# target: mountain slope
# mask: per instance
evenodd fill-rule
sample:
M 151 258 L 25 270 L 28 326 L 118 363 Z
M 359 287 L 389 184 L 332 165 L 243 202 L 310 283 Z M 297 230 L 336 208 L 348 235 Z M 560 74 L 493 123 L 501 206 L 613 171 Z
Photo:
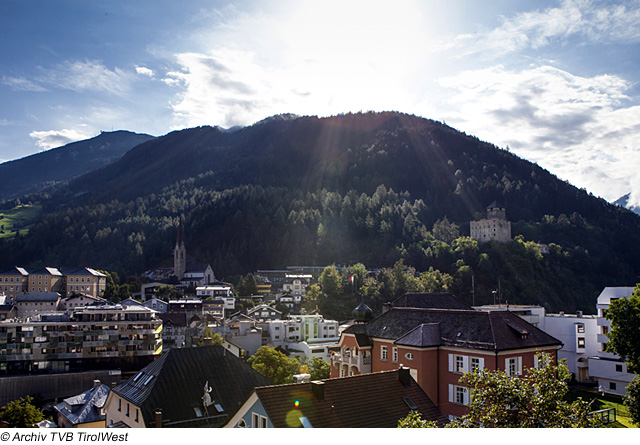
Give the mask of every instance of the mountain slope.
M 124 131 L 104 132 L 94 138 L 77 142 L 19 159 L 0 164 L 0 175 L 3 179 L 0 189 L 0 201 L 40 191 L 49 186 L 75 178 L 111 162 L 117 159 L 132 148 L 153 138 L 152 136 Z
M 398 113 L 365 113 L 329 117 L 273 118 L 233 132 L 207 126 L 174 132 L 135 147 L 117 161 L 69 183 L 67 188 L 44 203 L 48 212 L 25 238 L 3 241 L 0 267 L 54 264 L 58 266 L 88 264 L 127 275 L 162 264 L 169 264 L 179 218 L 183 217 L 188 253 L 199 261 L 210 262 L 219 277 L 294 264 L 320 265 L 361 262 L 371 268 L 390 266 L 400 259 L 422 272 L 432 267 L 454 276 L 457 296 L 470 301 L 474 276 L 476 296 L 488 295 L 499 286 L 510 303 L 540 303 L 553 310 L 593 310 L 596 296 L 604 286 L 634 284 L 640 270 L 640 217 L 562 181 L 538 166 L 438 122 Z M 504 245 L 474 243 L 458 236 L 469 234 L 469 220 L 485 217 L 485 206 L 495 200 L 504 202 L 518 240 Z M 443 231 L 434 226 L 445 218 L 453 224 Z M 537 242 L 549 245 L 549 254 L 542 254 Z
M 626 194 L 615 201 L 614 200 L 613 204 L 616 205 L 626 208 L 635 213 L 640 215 L 640 207 L 633 205 L 629 205 L 630 192 Z

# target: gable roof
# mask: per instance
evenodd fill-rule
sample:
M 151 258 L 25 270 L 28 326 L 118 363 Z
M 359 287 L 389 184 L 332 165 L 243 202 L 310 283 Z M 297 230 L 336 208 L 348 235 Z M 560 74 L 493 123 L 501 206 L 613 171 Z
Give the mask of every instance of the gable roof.
M 93 388 L 78 395 L 64 399 L 64 401 L 55 405 L 54 408 L 72 424 L 77 425 L 100 421 L 105 419 L 105 415 L 100 412 L 104 405 L 107 399 L 110 389 L 107 385 L 102 384 L 97 381 Z
M 395 307 L 364 325 L 354 325 L 346 329 L 343 333 L 352 334 L 365 334 L 370 337 L 395 340 L 411 343 L 415 345 L 419 342 L 418 333 L 409 334 L 422 325 L 439 325 L 440 345 L 497 351 L 548 346 L 556 346 L 562 344 L 559 340 L 549 335 L 509 311 L 490 311 L 447 309 L 432 309 Z M 430 338 L 429 342 L 434 343 L 433 331 L 427 332 L 425 327 L 420 335 Z
M 29 302 L 57 302 L 61 297 L 59 293 L 55 292 L 28 292 L 16 296 L 15 299 L 16 303 Z
M 155 423 L 154 411 L 162 409 L 163 427 L 176 425 L 184 427 L 205 426 L 219 426 L 235 413 L 244 399 L 249 396 L 255 387 L 270 385 L 270 380 L 255 371 L 247 364 L 220 346 L 211 346 L 187 348 L 173 348 L 144 368 L 135 376 L 114 387 L 112 391 L 140 408 L 146 425 L 152 427 Z M 213 405 L 208 407 L 209 417 L 205 414 L 202 401 L 206 382 L 212 389 L 210 395 L 212 400 L 224 409 L 220 415 Z M 204 417 L 198 417 L 194 409 L 200 407 Z
M 0 275 L 17 275 L 28 276 L 29 274 L 27 270 L 21 267 L 15 267 L 9 270 L 2 272 L 0 272 Z
M 256 388 L 256 393 L 272 424 L 276 428 L 301 426 L 301 418 L 305 417 L 313 428 L 362 428 L 397 427 L 397 422 L 411 411 L 408 401 L 413 404 L 426 420 L 436 420 L 441 426 L 448 422 L 445 417 L 410 375 L 408 368 L 305 383 Z M 297 400 L 298 406 L 294 408 Z

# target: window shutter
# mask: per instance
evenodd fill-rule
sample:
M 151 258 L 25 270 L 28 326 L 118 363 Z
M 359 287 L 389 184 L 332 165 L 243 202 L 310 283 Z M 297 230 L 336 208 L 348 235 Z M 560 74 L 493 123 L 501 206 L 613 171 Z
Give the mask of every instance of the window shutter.
M 455 390 L 454 385 L 450 384 L 448 386 L 448 398 L 449 402 L 454 402 L 454 394 Z
M 470 357 L 468 356 L 464 356 L 463 361 L 463 372 L 465 373 L 469 372 L 469 367 Z
M 464 405 L 467 406 L 469 405 L 469 401 L 470 393 L 469 389 L 465 388 L 464 393 Z
M 518 375 L 522 375 L 522 358 L 523 357 L 519 356 L 517 358 L 517 373 Z
M 448 354 L 448 368 L 449 372 L 453 372 L 454 370 L 454 355 L 452 354 Z
M 536 355 L 538 354 L 534 355 L 534 369 L 539 369 L 539 364 L 538 355 Z
M 506 358 L 505 361 L 504 366 L 504 370 L 508 375 L 509 373 L 509 358 Z
M 479 370 L 485 369 L 484 368 L 484 358 L 479 358 Z

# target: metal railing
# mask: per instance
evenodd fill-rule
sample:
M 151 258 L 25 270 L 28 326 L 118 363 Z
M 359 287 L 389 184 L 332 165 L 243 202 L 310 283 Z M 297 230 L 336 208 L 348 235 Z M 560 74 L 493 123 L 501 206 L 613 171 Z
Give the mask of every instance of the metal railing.
M 604 425 L 611 423 L 617 422 L 616 412 L 616 408 L 609 408 L 592 412 L 589 413 L 589 417 Z

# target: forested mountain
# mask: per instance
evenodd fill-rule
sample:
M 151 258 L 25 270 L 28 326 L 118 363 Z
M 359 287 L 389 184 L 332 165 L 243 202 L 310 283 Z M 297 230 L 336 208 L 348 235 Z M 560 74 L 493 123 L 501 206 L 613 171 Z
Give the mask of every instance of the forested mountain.
M 210 262 L 219 277 L 296 264 L 315 265 L 364 263 L 368 268 L 392 267 L 400 259 L 420 272 L 432 268 L 453 278 L 446 288 L 470 303 L 474 277 L 476 303 L 489 303 L 499 284 L 503 299 L 513 303 L 540 303 L 552 310 L 595 310 L 595 298 L 604 286 L 633 285 L 640 279 L 640 217 L 560 180 L 538 166 L 436 121 L 392 112 L 338 115 L 330 118 L 277 116 L 245 128 L 229 131 L 209 126 L 174 132 L 135 147 L 117 161 L 73 181 L 42 204 L 46 212 L 26 237 L 2 240 L 0 266 L 83 265 L 110 270 L 126 275 L 171 262 L 179 217 L 183 217 L 188 253 L 199 261 Z M 469 238 L 469 220 L 485 217 L 485 207 L 495 199 L 505 203 L 516 241 L 503 244 L 480 244 Z M 549 252 L 543 254 L 538 243 L 549 245 Z
M 65 182 L 89 172 L 117 159 L 132 148 L 153 138 L 153 136 L 125 131 L 104 132 L 94 138 L 69 144 L 23 158 L 0 164 L 0 176 L 2 180 L 0 187 L 0 201 L 18 197 L 30 193 L 34 193 L 61 182 Z

